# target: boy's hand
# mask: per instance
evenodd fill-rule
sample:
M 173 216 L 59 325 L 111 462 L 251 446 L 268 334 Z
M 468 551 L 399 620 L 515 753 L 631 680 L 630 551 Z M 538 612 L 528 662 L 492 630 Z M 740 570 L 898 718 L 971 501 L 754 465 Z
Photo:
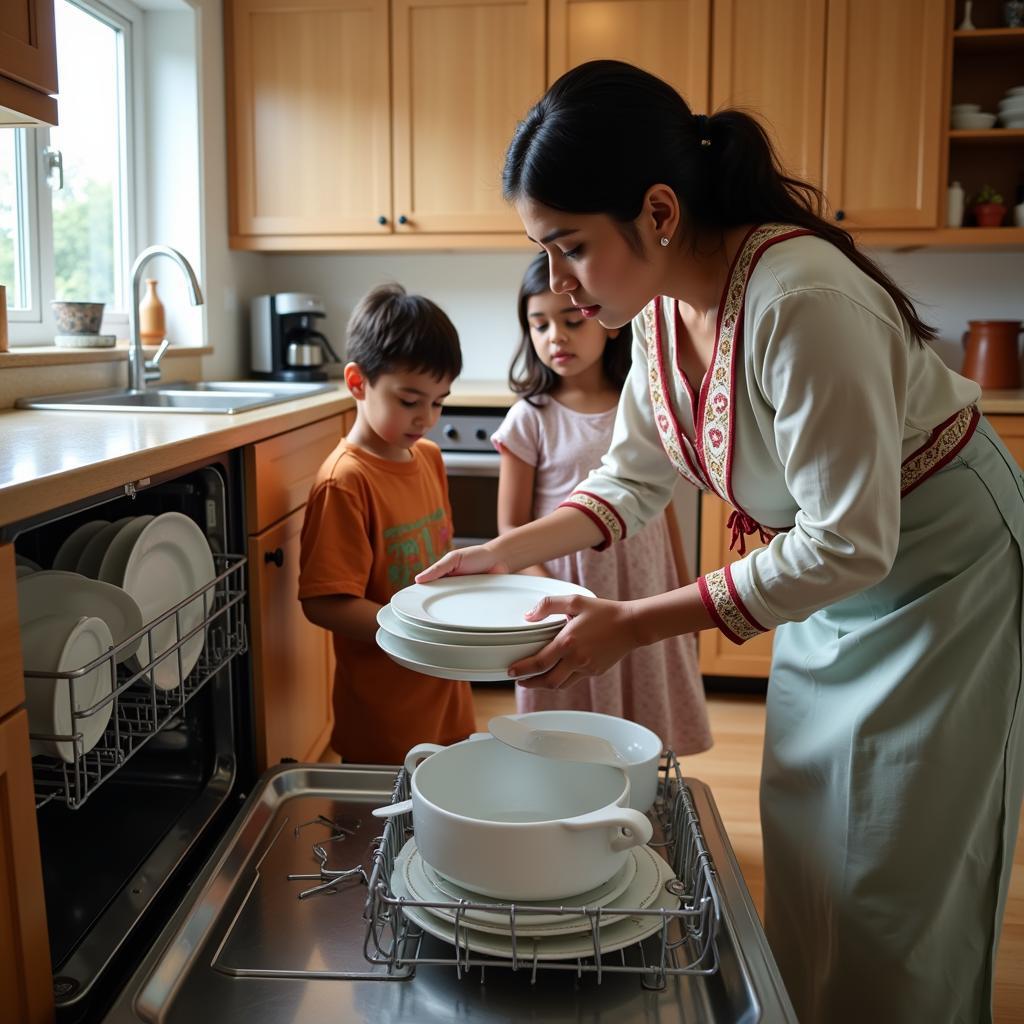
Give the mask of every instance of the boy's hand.
M 450 551 L 434 564 L 421 572 L 415 578 L 415 583 L 427 583 L 448 576 L 483 574 L 493 573 L 498 574 L 506 574 L 510 572 L 508 565 L 502 561 L 485 545 L 478 545 Z

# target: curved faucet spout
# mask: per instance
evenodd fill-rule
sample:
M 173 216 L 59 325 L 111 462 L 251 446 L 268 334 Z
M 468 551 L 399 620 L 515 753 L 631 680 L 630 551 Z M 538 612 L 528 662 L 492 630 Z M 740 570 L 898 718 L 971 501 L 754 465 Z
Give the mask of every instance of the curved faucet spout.
M 195 272 L 185 257 L 177 250 L 169 246 L 157 244 L 144 249 L 135 260 L 131 272 L 129 311 L 129 388 L 133 390 L 143 390 L 147 380 L 159 378 L 158 358 L 151 365 L 146 363 L 142 347 L 139 320 L 139 286 L 143 268 L 154 258 L 161 255 L 169 257 L 180 267 L 186 277 L 192 305 L 201 305 L 205 299 Z M 164 345 L 159 354 L 163 354 Z

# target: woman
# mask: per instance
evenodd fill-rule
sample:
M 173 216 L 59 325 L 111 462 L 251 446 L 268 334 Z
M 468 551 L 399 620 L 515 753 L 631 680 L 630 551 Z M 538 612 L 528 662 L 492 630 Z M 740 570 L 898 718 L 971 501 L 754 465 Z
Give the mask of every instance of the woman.
M 733 538 L 742 554 L 748 536 L 759 542 L 730 568 L 717 568 L 680 590 L 633 602 L 548 598 L 532 614 L 568 611 L 573 620 L 543 652 L 514 666 L 516 674 L 543 670 L 531 685 L 561 686 L 604 671 L 631 648 L 684 632 L 716 627 L 737 643 L 776 627 L 768 695 L 762 798 L 768 936 L 802 1024 L 990 1021 L 991 978 L 1024 783 L 1021 717 L 1023 491 L 1019 470 L 977 410 L 978 386 L 948 370 L 925 343 L 935 335 L 899 288 L 834 225 L 818 217 L 815 190 L 781 173 L 763 130 L 739 111 L 696 117 L 670 86 L 626 64 L 594 61 L 564 75 L 522 121 L 508 150 L 503 183 L 529 234 L 548 253 L 552 288 L 611 330 L 634 318 L 634 366 L 623 393 L 611 449 L 602 464 L 553 514 L 479 547 L 451 553 L 421 576 L 511 570 L 630 535 L 663 509 L 678 474 L 731 502 Z

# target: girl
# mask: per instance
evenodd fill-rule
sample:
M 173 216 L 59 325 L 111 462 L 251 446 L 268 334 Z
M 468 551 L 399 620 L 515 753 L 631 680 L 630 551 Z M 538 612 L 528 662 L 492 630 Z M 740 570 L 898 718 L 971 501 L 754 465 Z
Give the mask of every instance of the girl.
M 630 326 L 609 332 L 595 320 L 585 320 L 568 300 L 549 291 L 547 255 L 541 254 L 529 265 L 519 293 L 518 314 L 523 336 L 511 368 L 510 387 L 521 396 L 491 440 L 501 453 L 498 505 L 499 532 L 506 532 L 555 510 L 599 462 L 610 445 L 619 395 L 630 364 Z M 567 709 L 594 711 L 631 719 L 651 729 L 679 755 L 704 751 L 712 745 L 693 636 L 687 634 L 660 645 L 638 648 L 607 671 L 558 690 L 515 687 L 518 711 Z M 582 551 L 530 567 L 525 571 L 582 584 L 600 596 L 620 600 L 650 596 L 681 586 L 669 533 L 670 508 L 633 537 L 607 552 Z

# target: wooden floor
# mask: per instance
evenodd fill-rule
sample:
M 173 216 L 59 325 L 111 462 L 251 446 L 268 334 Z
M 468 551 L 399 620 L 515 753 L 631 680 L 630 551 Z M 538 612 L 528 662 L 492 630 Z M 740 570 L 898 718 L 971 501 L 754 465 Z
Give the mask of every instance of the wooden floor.
M 763 874 L 758 796 L 764 723 L 764 700 L 758 697 L 712 696 L 708 701 L 715 746 L 706 753 L 686 758 L 682 762 L 683 772 L 709 785 L 718 806 L 738 861 L 759 913 L 763 913 Z M 1022 1024 L 1024 1020 L 1024 830 L 1023 826 L 1017 843 L 1011 887 L 1002 936 L 997 972 L 994 1006 L 996 1024 Z M 509 688 L 474 687 L 478 729 L 485 730 L 489 717 L 514 710 L 514 698 Z

